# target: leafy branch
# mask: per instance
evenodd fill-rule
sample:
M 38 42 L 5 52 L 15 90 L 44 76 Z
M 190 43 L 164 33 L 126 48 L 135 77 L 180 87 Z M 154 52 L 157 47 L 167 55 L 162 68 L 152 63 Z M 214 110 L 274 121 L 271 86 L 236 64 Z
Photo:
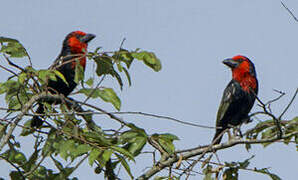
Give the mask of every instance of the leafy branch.
M 58 77 L 68 84 L 64 76 L 53 68 L 37 70 L 32 67 L 31 60 L 26 50 L 20 42 L 10 38 L 0 37 L 1 53 L 8 67 L 0 66 L 4 70 L 12 75 L 7 81 L 0 83 L 0 94 L 3 94 L 8 107 L 1 107 L 0 111 L 6 111 L 6 115 L 0 120 L 0 157 L 15 168 L 10 173 L 11 179 L 68 179 L 80 166 L 86 160 L 95 173 L 104 172 L 107 179 L 119 179 L 116 169 L 122 167 L 131 179 L 135 178 L 131 171 L 131 166 L 128 162 L 136 162 L 136 158 L 145 153 L 152 154 L 154 165 L 136 179 L 148 179 L 164 170 L 168 170 L 168 176 L 162 177 L 156 176 L 156 179 L 178 179 L 184 176 L 188 177 L 194 174 L 204 175 L 206 179 L 212 179 L 213 174 L 217 179 L 221 172 L 224 179 L 238 178 L 238 170 L 246 170 L 267 175 L 274 179 L 280 179 L 277 175 L 273 174 L 266 168 L 252 168 L 248 167 L 251 157 L 242 162 L 227 162 L 221 163 L 218 156 L 216 162 L 210 161 L 205 155 L 241 144 L 244 144 L 248 151 L 253 144 L 261 144 L 265 147 L 276 142 L 281 142 L 286 144 L 293 143 L 298 144 L 298 117 L 291 120 L 281 119 L 293 103 L 298 93 L 297 88 L 292 98 L 279 116 L 272 112 L 271 106 L 286 94 L 278 91 L 279 96 L 274 99 L 264 102 L 257 98 L 262 111 L 252 113 L 250 117 L 252 118 L 258 115 L 264 115 L 271 119 L 259 123 L 252 129 L 245 131 L 243 139 L 234 139 L 218 145 L 212 143 L 202 146 L 187 149 L 177 150 L 173 142 L 180 140 L 176 135 L 166 132 L 149 134 L 145 128 L 137 126 L 122 116 L 130 115 L 146 116 L 201 128 L 216 129 L 212 127 L 188 122 L 172 117 L 150 113 L 131 111 L 121 111 L 121 100 L 112 87 L 103 87 L 102 83 L 107 75 L 113 78 L 119 85 L 121 90 L 124 85 L 123 76 L 125 76 L 130 86 L 132 79 L 129 73 L 129 69 L 135 60 L 143 62 L 146 66 L 157 72 L 161 70 L 161 63 L 154 53 L 138 49 L 130 51 L 123 48 L 124 39 L 117 51 L 102 52 L 100 47 L 85 55 L 78 54 L 65 64 L 86 57 L 97 65 L 94 72 L 96 76 L 85 81 L 83 70 L 80 65 L 76 65 L 75 76 L 76 82 L 81 85 L 75 93 L 85 98 L 81 101 L 58 94 L 51 94 L 47 86 L 49 80 L 56 81 Z M 20 136 L 34 139 L 34 144 L 30 156 L 26 157 L 22 150 L 23 145 L 16 134 L 16 128 L 20 128 L 21 132 Z M 103 129 L 100 123 L 102 119 L 95 115 L 106 115 L 118 128 Z M 101 102 L 110 104 L 115 108 L 115 112 L 109 112 L 89 102 L 91 98 Z M 42 116 L 45 123 L 41 128 L 31 128 L 31 118 L 35 115 Z M 29 66 L 21 67 L 12 62 L 12 58 L 29 58 Z M 34 110 L 36 105 L 42 103 L 45 107 L 45 114 L 37 114 Z M 207 167 L 200 172 L 193 170 L 198 163 L 206 164 L 207 161 Z M 46 159 L 56 166 L 53 170 L 43 165 Z M 150 150 L 144 152 L 145 147 Z

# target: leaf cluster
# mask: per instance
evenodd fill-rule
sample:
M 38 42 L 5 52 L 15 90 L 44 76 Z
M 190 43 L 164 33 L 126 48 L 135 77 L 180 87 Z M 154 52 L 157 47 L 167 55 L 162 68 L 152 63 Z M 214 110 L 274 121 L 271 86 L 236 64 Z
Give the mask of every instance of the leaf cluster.
M 33 139 L 35 141 L 32 153 L 27 157 L 22 151 L 22 144 L 15 135 L 11 135 L 7 143 L 8 149 L 0 154 L 1 158 L 12 164 L 16 167 L 16 171 L 11 171 L 10 175 L 11 179 L 69 179 L 69 177 L 79 164 L 77 162 L 88 158 L 89 165 L 94 168 L 96 174 L 105 171 L 106 176 L 120 166 L 124 167 L 129 176 L 133 178 L 128 161 L 135 161 L 135 159 L 142 151 L 148 140 L 149 135 L 142 129 L 133 124 L 126 124 L 119 129 L 109 133 L 102 129 L 99 124 L 94 123 L 94 118 L 90 110 L 79 113 L 88 113 L 82 116 L 66 103 L 62 100 L 59 104 L 53 104 L 53 100 L 44 100 L 35 102 L 31 105 L 42 103 L 45 107 L 45 116 L 46 120 L 43 126 L 37 129 L 31 127 L 31 116 L 23 125 L 19 125 L 22 130 L 20 136 Z M 20 113 L 23 107 L 33 97 L 45 91 L 51 94 L 47 85 L 49 80 L 54 81 L 61 79 L 67 86 L 68 84 L 62 73 L 54 69 L 35 69 L 31 66 L 27 66 L 4 82 L 0 83 L 0 94 L 4 94 L 6 102 L 8 106 L 7 110 L 9 114 Z M 87 56 L 90 60 L 95 62 L 97 67 L 95 72 L 98 78 L 103 78 L 108 75 L 116 79 L 122 89 L 123 85 L 122 74 L 126 75 L 129 85 L 131 85 L 131 78 L 129 73 L 129 69 L 135 59 L 141 61 L 147 66 L 155 71 L 161 71 L 161 64 L 159 59 L 152 52 L 136 50 L 131 51 L 121 48 L 117 51 L 111 52 L 100 52 L 100 47 L 93 52 L 89 52 Z M 98 79 L 91 78 L 84 82 L 84 69 L 77 61 L 75 69 L 75 82 L 82 85 L 77 92 L 87 98 L 99 99 L 107 103 L 111 103 L 117 111 L 121 109 L 121 101 L 112 87 L 102 87 L 93 83 Z M 26 50 L 19 41 L 10 38 L 0 37 L 1 48 L 0 53 L 9 56 L 6 58 L 14 58 L 29 57 Z M 9 125 L 9 121 L 0 124 L 0 138 L 3 138 L 7 132 Z M 52 162 L 56 168 L 52 169 L 42 165 L 45 159 Z M 164 147 L 173 150 L 172 138 Z M 92 123 L 91 129 L 87 124 Z M 72 60 L 78 61 L 77 57 Z M 69 165 L 65 165 L 67 161 Z

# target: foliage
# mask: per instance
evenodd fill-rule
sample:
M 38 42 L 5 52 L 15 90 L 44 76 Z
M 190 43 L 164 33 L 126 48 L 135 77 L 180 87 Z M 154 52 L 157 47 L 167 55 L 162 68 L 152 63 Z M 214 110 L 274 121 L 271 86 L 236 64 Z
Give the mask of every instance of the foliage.
M 26 121 L 23 126 L 21 136 L 34 136 L 36 139 L 35 149 L 28 158 L 21 151 L 21 142 L 16 142 L 12 143 L 11 141 L 16 140 L 13 135 L 8 142 L 8 148 L 5 152 L 1 153 L 1 157 L 14 164 L 20 166 L 21 171 L 12 171 L 10 175 L 12 179 L 19 179 L 21 174 L 25 175 L 30 179 L 37 179 L 42 178 L 53 179 L 58 177 L 67 179 L 76 168 L 72 166 L 63 166 L 62 158 L 66 162 L 73 162 L 80 159 L 84 156 L 88 156 L 88 161 L 91 167 L 95 165 L 95 170 L 99 171 L 105 167 L 108 161 L 113 161 L 115 168 L 120 165 L 124 167 L 128 174 L 133 178 L 127 161 L 134 161 L 135 157 L 140 154 L 147 142 L 148 135 L 144 130 L 132 124 L 125 126 L 126 130 L 117 132 L 113 134 L 106 133 L 97 125 L 91 129 L 84 125 L 78 114 L 68 115 L 67 114 L 52 118 L 52 122 L 47 124 L 50 128 L 44 126 L 37 130 L 30 127 L 31 120 Z M 37 70 L 29 66 L 15 76 L 11 77 L 6 82 L 0 83 L 0 94 L 5 94 L 5 98 L 8 105 L 8 112 L 19 112 L 26 103 L 35 95 L 47 90 L 47 84 L 48 80 L 56 81 L 59 76 L 66 84 L 67 82 L 64 77 L 59 71 L 50 69 Z M 97 64 L 96 73 L 98 77 L 109 75 L 116 79 L 122 90 L 123 84 L 121 73 L 125 75 L 131 86 L 131 78 L 128 70 L 135 59 L 142 61 L 149 67 L 156 71 L 161 71 L 161 64 L 159 59 L 151 52 L 137 50 L 133 51 L 129 51 L 121 48 L 119 51 L 108 53 L 101 53 L 99 48 L 93 52 L 89 52 L 88 58 Z M 112 88 L 94 86 L 95 79 L 91 78 L 84 82 L 84 73 L 81 66 L 77 65 L 75 70 L 76 74 L 75 79 L 76 82 L 81 82 L 82 88 L 77 92 L 91 98 L 98 98 L 103 101 L 112 104 L 116 110 L 120 110 L 121 106 L 121 100 Z M 11 58 L 21 58 L 28 55 L 24 47 L 17 40 L 9 38 L 1 37 L 0 42 L 2 46 L 0 52 L 7 55 Z M 54 105 L 47 104 L 47 114 L 58 112 L 66 113 L 70 112 L 74 113 L 74 110 L 69 108 L 62 103 L 59 108 Z M 49 158 L 53 161 L 57 169 L 53 170 L 40 165 L 38 160 L 41 155 L 42 159 Z M 4 135 L 8 125 L 4 123 L 1 126 L 1 138 Z M 90 120 L 90 116 L 84 116 L 83 119 L 86 118 Z M 85 85 L 89 86 L 86 89 Z M 66 121 L 71 119 L 68 123 Z
M 6 161 L 15 168 L 10 174 L 11 179 L 76 179 L 75 177 L 69 178 L 85 159 L 97 174 L 104 172 L 106 177 L 116 176 L 113 171 L 122 166 L 131 179 L 135 179 L 130 162 L 136 162 L 136 158 L 143 153 L 145 147 L 151 147 L 155 159 L 155 150 L 159 151 L 161 157 L 159 162 L 154 162 L 153 169 L 157 167 L 157 173 L 163 169 L 158 167 L 168 160 L 174 158 L 171 164 L 163 166 L 172 169 L 173 164 L 179 160 L 178 164 L 187 159 L 177 158 L 177 153 L 181 157 L 185 154 L 177 152 L 173 141 L 180 140 L 176 135 L 169 133 L 160 133 L 148 134 L 145 129 L 132 123 L 128 123 L 111 113 L 87 103 L 89 98 L 111 104 L 118 112 L 121 108 L 121 100 L 112 87 L 102 87 L 101 82 L 107 75 L 113 78 L 122 89 L 124 85 L 123 77 L 125 77 L 130 87 L 133 79 L 130 75 L 129 70 L 135 60 L 141 61 L 148 67 L 157 72 L 161 70 L 161 62 L 153 52 L 138 49 L 130 51 L 121 47 L 118 51 L 102 52 L 100 48 L 88 53 L 87 57 L 96 64 L 95 77 L 84 81 L 84 73 L 80 63 L 76 63 L 75 76 L 75 81 L 81 85 L 76 93 L 85 98 L 84 103 L 74 100 L 59 96 L 60 104 L 48 103 L 47 99 L 33 99 L 44 92 L 50 96 L 51 101 L 58 101 L 56 97 L 51 96 L 46 86 L 49 80 L 56 81 L 58 77 L 67 84 L 65 77 L 58 71 L 51 69 L 35 69 L 30 66 L 19 68 L 21 72 L 13 72 L 13 76 L 6 81 L 0 83 L 0 94 L 4 94 L 7 105 L 7 119 L 2 120 L 0 124 L 0 137 L 1 141 L 0 152 L 0 158 Z M 268 175 L 274 180 L 281 179 L 276 175 L 270 172 L 268 168 L 249 168 L 251 157 L 241 162 L 209 163 L 202 171 L 205 180 L 215 179 L 221 174 L 223 179 L 238 179 L 238 170 L 247 170 Z M 258 123 L 255 128 L 245 133 L 246 140 L 266 140 L 274 138 L 279 134 L 273 119 Z M 0 53 L 7 58 L 30 58 L 26 50 L 20 42 L 14 39 L 4 37 L 0 37 L 1 48 Z M 283 143 L 288 144 L 294 141 L 298 145 L 298 117 L 288 121 L 281 121 L 284 136 Z M 46 120 L 42 127 L 37 129 L 30 126 L 31 120 L 26 120 L 25 115 L 32 116 L 32 109 L 36 103 L 43 103 L 46 108 L 45 114 Z M 106 115 L 120 125 L 120 128 L 106 130 L 102 128 L 100 123 L 95 123 L 95 113 Z M 20 136 L 35 143 L 30 155 L 25 155 L 22 142 L 18 140 Z M 155 179 L 179 179 L 188 171 L 184 170 L 179 176 L 169 173 L 169 176 L 155 176 Z M 22 129 L 20 135 L 13 133 L 13 121 Z M 51 161 L 55 168 L 51 168 L 43 165 L 44 160 Z M 276 141 L 272 140 L 263 142 L 264 148 Z M 251 148 L 251 143 L 245 143 L 247 150 Z M 21 123 L 15 120 L 20 117 Z M 89 109 L 83 111 L 83 107 Z

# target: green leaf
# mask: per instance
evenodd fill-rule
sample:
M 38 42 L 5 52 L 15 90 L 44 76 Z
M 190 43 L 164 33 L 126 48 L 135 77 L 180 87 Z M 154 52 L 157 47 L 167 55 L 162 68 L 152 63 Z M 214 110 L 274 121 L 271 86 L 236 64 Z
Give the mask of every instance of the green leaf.
M 134 57 L 133 58 L 131 54 L 128 50 L 122 49 L 121 49 L 117 52 L 115 52 L 114 56 L 113 54 L 113 58 L 125 63 L 128 69 L 129 67 L 130 69 L 130 66 L 133 61 Z
M 25 48 L 23 46 L 18 40 L 4 37 L 0 37 L 0 43 L 2 43 L 2 48 L 1 46 L 0 52 L 3 53 L 10 55 L 10 57 L 15 58 L 21 58 L 28 55 Z
M 18 75 L 18 80 L 20 84 L 24 84 L 24 83 L 27 79 L 27 73 L 23 72 Z
M 100 162 L 101 167 L 104 167 L 108 161 L 109 161 L 111 156 L 113 152 L 114 151 L 109 150 L 105 150 L 100 157 L 99 159 L 98 157 L 99 164 Z
M 11 171 L 9 175 L 11 180 L 23 180 L 24 179 L 22 175 L 21 176 L 20 172 L 16 171 Z
M 122 72 L 123 70 L 123 68 L 120 62 L 116 62 L 118 70 L 120 71 L 118 72 Z
M 213 180 L 212 175 L 212 166 L 210 165 L 206 165 L 208 166 L 204 169 L 203 170 L 204 175 L 205 175 L 203 180 Z
M 26 120 L 26 124 L 25 122 L 23 129 L 22 127 L 22 131 L 20 135 L 22 136 L 26 136 L 33 133 L 35 131 L 32 127 L 31 129 L 31 124 L 32 120 L 28 120 L 27 122 Z
M 139 155 L 141 151 L 145 145 L 147 141 L 147 138 L 142 137 L 138 136 L 134 138 L 131 143 L 128 144 L 128 151 L 135 156 Z
M 84 154 L 88 153 L 92 148 L 87 144 L 81 144 L 79 145 L 74 149 L 73 150 L 71 153 L 71 157 L 72 156 L 75 158 Z
M 99 89 L 85 88 L 84 89 L 80 89 L 78 92 L 78 93 L 82 93 L 86 95 L 88 97 L 94 98 L 98 98 L 99 96 L 98 97 L 98 92 L 95 91 L 99 91 Z
M 248 167 L 250 163 L 250 160 L 254 158 L 256 156 L 252 155 L 251 157 L 247 159 L 242 162 L 238 162 L 239 166 L 239 167 L 244 169 Z
M 129 175 L 131 179 L 135 179 L 134 178 L 131 172 L 130 167 L 124 158 L 116 154 L 116 155 L 120 161 L 122 166 L 124 167 L 126 171 Z
M 74 140 L 67 140 L 65 141 L 60 141 L 59 149 L 59 153 L 61 157 L 67 161 L 67 159 L 71 154 L 71 152 L 74 148 L 75 150 L 75 144 Z
M 165 139 L 160 138 L 159 137 L 158 142 L 167 153 L 172 154 L 175 152 L 175 147 L 173 143 L 172 142 L 172 141 Z
M 92 166 L 94 162 L 98 157 L 101 153 L 102 151 L 103 150 L 95 149 L 95 148 L 91 150 L 88 160 L 90 166 Z
M 11 96 L 12 96 L 16 95 L 18 91 L 20 88 L 20 83 L 17 81 L 13 80 L 9 80 L 3 83 L 0 83 L 0 94 L 2 94 L 6 92 L 7 94 L 11 94 Z M 6 98 L 7 99 L 10 97 Z
M 128 80 L 129 84 L 130 87 L 131 85 L 131 78 L 129 73 L 127 69 L 123 67 L 123 69 Z
M 0 123 L 0 140 L 1 140 L 6 131 L 8 124 L 4 124 Z
M 14 96 L 10 98 L 9 101 L 8 108 L 11 109 L 20 109 L 21 107 L 21 105 L 19 99 L 15 96 Z
M 12 149 L 9 149 L 0 155 L 9 161 L 13 163 L 15 163 L 19 165 L 23 165 L 26 161 L 26 157 L 25 156 L 22 152 L 18 151 L 16 149 L 10 148 Z
M 138 127 L 132 123 L 130 123 L 126 125 L 131 128 L 133 131 L 138 133 L 139 135 L 147 138 L 148 136 L 145 131 L 144 129 Z
M 223 180 L 238 180 L 238 174 L 239 176 L 238 171 L 240 169 L 236 168 L 231 167 L 231 168 L 226 169 L 223 174 Z
M 179 139 L 176 135 L 168 133 L 164 133 L 166 134 L 159 134 L 159 138 L 170 140 L 170 141 L 179 140 Z
M 24 154 L 18 151 L 17 151 L 15 155 L 14 159 L 13 163 L 14 162 L 20 165 L 24 164 L 26 162 L 26 158 Z
M 107 55 L 108 54 L 104 54 L 101 56 L 97 56 L 94 58 L 93 58 L 97 65 L 97 67 L 96 72 L 98 76 L 105 75 L 110 75 L 116 78 L 122 90 L 123 84 L 122 80 L 120 76 L 116 71 L 113 66 L 113 58 Z
M 255 172 L 257 172 L 268 175 L 272 180 L 281 180 L 281 178 L 275 174 L 269 172 L 267 168 L 262 168 L 264 169 L 255 169 Z
M 60 78 L 66 85 L 69 85 L 63 74 L 57 70 L 54 70 L 54 74 Z
M 120 110 L 121 105 L 121 101 L 120 99 L 114 91 L 114 90 L 110 88 L 94 89 L 88 88 L 84 88 L 86 89 L 81 89 L 80 88 L 79 93 L 82 93 L 89 97 L 93 98 L 97 98 L 100 97 L 103 101 L 111 103 L 117 110 Z
M 122 133 L 120 137 L 120 141 L 123 143 L 127 142 L 131 142 L 131 140 L 135 138 L 135 137 L 139 135 L 139 133 L 135 131 L 126 131 Z
M 263 121 L 257 124 L 253 130 L 254 131 L 250 131 L 247 135 L 247 138 L 250 139 L 256 139 L 260 133 L 266 129 L 271 127 L 275 125 L 274 121 L 272 120 L 266 120 L 268 121 Z
M 75 75 L 74 82 L 78 83 L 77 84 L 84 79 L 84 69 L 82 65 L 80 63 L 78 59 L 76 60 Z
M 38 77 L 43 85 L 44 84 L 49 80 L 47 79 L 49 79 L 53 81 L 57 81 L 57 77 L 56 76 L 55 71 L 51 70 L 40 70 L 36 73 L 38 73 Z
M 275 136 L 276 135 L 277 129 L 276 127 L 274 127 L 266 129 L 263 133 L 262 131 L 262 137 L 260 138 L 264 139 L 271 138 Z M 267 142 L 269 143 L 262 143 L 263 146 L 266 147 L 271 144 L 273 143 L 271 142 Z
M 120 110 L 121 104 L 120 98 L 117 95 L 114 91 L 113 89 L 109 88 L 105 88 L 101 90 L 100 90 L 98 95 L 99 95 L 100 98 L 106 102 L 108 102 L 112 103 L 114 107 L 118 110 Z
M 94 82 L 94 79 L 93 78 L 89 78 L 85 83 L 90 87 L 92 87 Z
M 110 74 L 114 72 L 113 63 L 112 58 L 107 55 L 108 54 L 104 54 L 101 56 L 96 56 L 94 59 L 95 63 L 96 61 L 97 67 L 96 72 L 98 76 L 104 75 L 106 74 Z
M 152 137 L 153 139 L 157 140 L 157 141 L 164 150 L 170 154 L 173 154 L 175 151 L 175 147 L 173 143 L 174 140 L 179 140 L 179 138 L 175 135 L 167 133 L 163 134 L 153 134 Z
M 112 143 L 112 139 L 109 139 L 105 137 L 105 136 L 98 132 L 90 131 L 91 132 L 86 132 L 83 134 L 82 135 L 90 141 L 95 142 L 97 142 L 99 145 L 104 146 L 110 146 Z
M 115 146 L 111 146 L 110 148 L 115 151 L 116 151 L 125 156 L 129 158 L 129 159 L 134 161 L 135 163 L 134 157 L 131 153 L 123 148 Z
M 131 53 L 132 57 L 137 58 L 135 59 L 141 60 L 148 66 L 152 68 L 153 70 L 157 72 L 161 70 L 161 63 L 160 61 L 153 52 L 142 51 L 140 52 L 135 52 Z
M 23 167 L 25 171 L 29 171 L 32 167 L 34 167 L 37 160 L 39 156 L 38 157 L 38 153 L 41 151 L 39 150 L 37 150 L 33 152 L 29 159 L 23 166 Z
M 67 167 L 63 169 L 62 169 L 61 173 L 59 173 L 57 177 L 54 179 L 68 179 L 68 178 L 76 168 L 72 167 Z

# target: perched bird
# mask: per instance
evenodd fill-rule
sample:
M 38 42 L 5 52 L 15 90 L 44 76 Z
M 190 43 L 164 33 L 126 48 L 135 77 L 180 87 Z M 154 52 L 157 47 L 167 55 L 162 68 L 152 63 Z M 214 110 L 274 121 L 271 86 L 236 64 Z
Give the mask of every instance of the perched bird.
M 254 65 L 248 58 L 244 56 L 239 55 L 232 58 L 226 59 L 222 63 L 226 65 L 232 70 L 232 79 L 227 86 L 224 91 L 222 99 L 217 113 L 216 126 L 217 127 L 215 135 L 213 139 L 214 144 L 219 144 L 223 136 L 222 132 L 228 128 L 237 126 L 249 120 L 248 114 L 252 108 L 255 101 L 258 90 L 258 82 Z
M 75 73 L 76 63 L 78 59 L 80 64 L 85 71 L 86 61 L 86 57 L 84 56 L 87 52 L 87 48 L 88 44 L 91 40 L 95 38 L 95 35 L 91 34 L 87 34 L 81 31 L 76 31 L 69 33 L 66 37 L 63 42 L 62 50 L 53 64 L 49 69 L 53 69 L 57 70 L 62 73 L 66 80 L 68 84 L 65 83 L 62 79 L 57 76 L 57 81 L 48 80 L 47 88 L 51 93 L 56 94 L 62 94 L 66 97 L 74 90 L 77 85 L 75 81 Z M 40 127 L 43 122 L 39 116 L 35 116 L 32 118 L 31 127 Z M 40 102 L 38 107 L 36 113 L 40 114 L 44 114 L 44 107 Z

